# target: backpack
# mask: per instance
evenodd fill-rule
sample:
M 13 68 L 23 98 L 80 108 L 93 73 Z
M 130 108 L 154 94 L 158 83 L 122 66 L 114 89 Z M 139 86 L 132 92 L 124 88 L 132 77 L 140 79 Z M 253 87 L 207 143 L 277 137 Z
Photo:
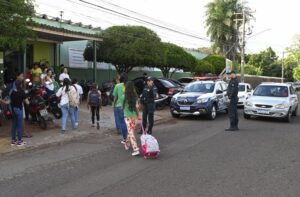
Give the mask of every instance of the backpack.
M 89 102 L 88 100 L 89 105 L 94 106 L 99 106 L 100 104 L 100 95 L 98 91 L 99 90 L 91 90 L 90 94 L 89 95 Z
M 73 90 L 71 87 L 68 93 L 69 101 L 69 106 L 72 107 L 77 107 L 79 104 L 79 99 L 80 101 L 78 94 L 77 95 L 77 90 L 75 86 L 71 86 L 75 88 Z

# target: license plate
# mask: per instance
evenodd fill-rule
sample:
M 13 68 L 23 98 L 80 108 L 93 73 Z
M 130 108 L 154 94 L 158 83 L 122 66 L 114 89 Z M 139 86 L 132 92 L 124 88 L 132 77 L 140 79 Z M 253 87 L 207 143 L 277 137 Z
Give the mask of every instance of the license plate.
M 259 109 L 258 108 L 257 113 L 264 114 L 269 114 L 269 110 L 263 109 Z
M 47 110 L 45 109 L 41 109 L 43 110 L 39 110 L 41 116 L 47 116 L 48 114 Z
M 188 106 L 183 106 L 185 107 L 180 107 L 180 110 L 189 111 L 190 109 L 190 107 Z

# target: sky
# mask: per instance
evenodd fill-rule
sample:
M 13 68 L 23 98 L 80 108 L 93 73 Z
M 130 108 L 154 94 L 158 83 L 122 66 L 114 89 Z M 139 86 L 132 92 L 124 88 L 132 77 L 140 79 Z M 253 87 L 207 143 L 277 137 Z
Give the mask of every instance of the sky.
M 209 47 L 211 44 L 206 33 L 205 20 L 206 5 L 212 0 L 115 0 L 83 0 L 85 1 L 129 15 L 141 19 L 194 36 L 189 36 L 159 28 L 148 24 L 142 23 L 112 14 L 97 7 L 92 6 L 78 0 L 35 0 L 34 4 L 37 13 L 58 17 L 60 11 L 64 11 L 63 15 L 63 19 L 77 22 L 81 22 L 86 25 L 91 25 L 105 29 L 111 26 L 118 25 L 143 25 L 155 31 L 161 38 L 165 42 L 171 42 L 180 46 L 188 48 L 192 48 Z M 288 0 L 282 1 L 276 0 L 249 0 L 247 5 L 254 11 L 255 20 L 251 24 L 253 27 L 252 34 L 247 36 L 246 41 L 246 53 L 257 53 L 271 46 L 278 56 L 290 45 L 293 43 L 293 39 L 296 34 L 300 34 L 300 27 L 299 23 L 300 15 L 299 9 L 300 1 L 294 0 Z M 129 10 L 134 11 L 134 13 L 127 11 Z M 115 4 L 116 6 L 110 5 Z

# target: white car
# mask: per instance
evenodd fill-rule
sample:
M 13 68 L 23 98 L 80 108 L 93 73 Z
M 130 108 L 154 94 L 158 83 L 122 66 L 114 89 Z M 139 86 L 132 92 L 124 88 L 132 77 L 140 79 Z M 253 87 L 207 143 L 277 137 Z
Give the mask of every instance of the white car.
M 275 118 L 279 118 L 285 120 L 286 122 L 290 122 L 292 116 L 296 116 L 298 111 L 298 98 L 296 94 L 294 89 L 290 84 L 282 83 L 263 83 L 258 85 L 251 96 L 246 100 L 244 108 L 244 119 L 248 119 L 252 116 L 270 117 Z
M 238 106 L 244 106 L 245 102 L 247 99 L 252 93 L 252 89 L 250 84 L 248 83 L 239 83 L 239 87 L 238 96 L 239 100 L 238 101 Z

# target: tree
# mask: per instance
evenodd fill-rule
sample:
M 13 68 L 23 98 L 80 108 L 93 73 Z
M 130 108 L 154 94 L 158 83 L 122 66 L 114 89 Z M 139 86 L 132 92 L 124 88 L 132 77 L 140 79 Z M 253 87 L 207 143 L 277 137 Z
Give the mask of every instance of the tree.
M 194 75 L 202 76 L 208 74 L 208 73 L 212 73 L 213 68 L 212 64 L 204 60 L 198 60 L 197 63 L 196 67 L 193 70 Z
M 245 68 L 245 73 L 251 75 L 261 76 L 262 74 L 263 73 L 261 68 L 260 67 L 256 67 L 252 65 L 246 65 Z
M 237 19 L 242 19 L 242 15 L 236 13 L 242 13 L 243 9 L 245 13 L 245 20 L 248 24 L 253 17 L 250 8 L 242 4 L 237 0 L 214 0 L 207 5 L 206 18 L 207 33 L 210 37 L 211 41 L 214 43 L 212 47 L 214 52 L 222 55 L 232 60 L 235 60 L 238 48 L 238 32 L 237 28 L 238 28 L 242 25 L 241 20 L 235 21 Z
M 202 60 L 206 61 L 212 65 L 212 69 L 211 73 L 219 75 L 224 69 L 225 67 L 225 58 L 219 55 L 210 55 L 206 57 Z
M 118 73 L 127 72 L 138 66 L 143 66 L 154 67 L 158 65 L 162 60 L 163 49 L 160 39 L 155 32 L 144 27 L 140 26 L 113 26 L 103 31 L 99 36 L 103 38 L 103 42 L 97 44 L 97 61 L 102 61 L 114 64 Z M 92 42 L 89 42 L 85 50 L 84 54 L 84 58 L 89 61 L 93 61 L 93 49 Z
M 196 59 L 190 54 L 180 47 L 174 44 L 170 43 L 163 43 L 163 52 L 164 50 L 163 57 L 162 61 L 163 60 L 159 66 L 162 72 L 164 77 L 169 78 L 171 77 L 173 73 L 180 69 L 187 70 L 188 70 L 196 65 Z M 171 73 L 170 70 L 173 69 Z
M 24 47 L 25 42 L 28 37 L 32 37 L 33 35 L 32 31 L 27 27 L 32 23 L 30 19 L 34 14 L 34 7 L 31 0 L 0 0 L 0 39 L 0 49 L 16 49 Z
M 281 65 L 279 61 L 278 63 L 278 57 L 271 47 L 270 47 L 265 50 L 257 54 L 252 54 L 249 58 L 249 62 L 248 60 L 247 64 L 253 66 L 262 70 L 262 75 L 267 76 L 276 76 L 280 77 L 281 75 Z
M 285 69 L 284 67 L 285 73 L 285 79 L 286 77 L 288 81 L 293 81 L 295 78 L 296 80 L 295 76 L 299 76 L 299 74 L 294 74 L 298 72 L 299 69 L 295 70 L 295 68 L 299 67 L 300 63 L 300 35 L 296 35 L 294 38 L 293 44 L 290 45 L 287 49 L 287 59 L 286 57 L 284 61 Z M 299 78 L 298 79 L 299 81 Z
M 300 66 L 299 66 L 295 68 L 293 72 L 293 76 L 296 81 L 300 81 Z

